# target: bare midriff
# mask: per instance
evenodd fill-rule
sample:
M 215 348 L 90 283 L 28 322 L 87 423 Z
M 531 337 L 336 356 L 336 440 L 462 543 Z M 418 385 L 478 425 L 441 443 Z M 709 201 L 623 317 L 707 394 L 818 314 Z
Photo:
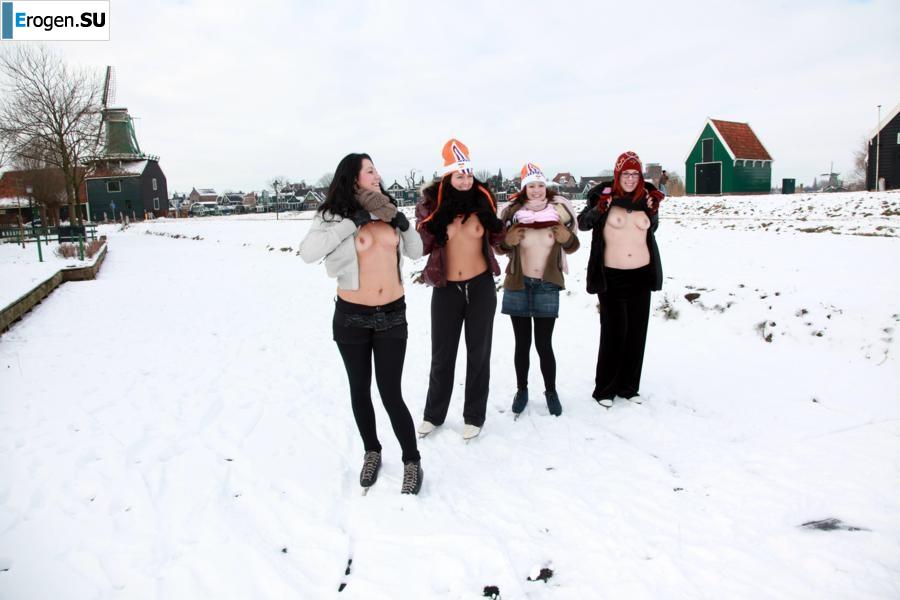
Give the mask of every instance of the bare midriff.
M 533 278 L 543 278 L 545 267 L 556 239 L 551 228 L 524 228 L 524 236 L 519 243 L 520 250 L 519 254 L 524 275 Z
M 484 228 L 478 218 L 474 214 L 465 219 L 464 215 L 459 215 L 447 226 L 447 235 L 448 239 L 445 249 L 445 264 L 447 281 L 465 281 L 471 279 L 487 270 L 487 263 L 483 251 L 483 244 Z
M 650 226 L 650 220 L 642 210 L 629 211 L 619 206 L 612 206 L 610 210 L 603 230 L 604 242 L 604 265 L 611 268 L 627 270 L 643 267 L 650 263 L 650 255 L 647 243 L 647 232 Z
M 383 222 L 375 222 L 365 225 L 358 231 L 355 241 L 359 271 L 359 290 L 346 290 L 338 288 L 338 296 L 348 302 L 369 306 L 381 306 L 401 298 L 404 293 L 398 270 L 398 253 L 399 235 L 393 227 Z

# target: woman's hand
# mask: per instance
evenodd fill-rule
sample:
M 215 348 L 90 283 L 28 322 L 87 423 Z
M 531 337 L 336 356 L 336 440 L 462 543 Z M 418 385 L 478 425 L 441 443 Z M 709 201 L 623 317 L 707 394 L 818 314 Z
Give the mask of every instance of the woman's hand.
M 409 227 L 409 222 L 406 216 L 401 212 L 399 210 L 389 224 L 394 227 L 403 232 L 407 231 Z
M 551 228 L 552 233 L 553 232 L 555 240 L 559 243 L 563 245 L 567 243 L 571 239 L 572 233 L 565 227 L 561 225 L 556 225 Z
M 504 238 L 504 242 L 507 246 L 512 247 L 517 246 L 522 240 L 524 238 L 525 232 L 524 228 L 518 226 L 514 226 L 508 230 Z

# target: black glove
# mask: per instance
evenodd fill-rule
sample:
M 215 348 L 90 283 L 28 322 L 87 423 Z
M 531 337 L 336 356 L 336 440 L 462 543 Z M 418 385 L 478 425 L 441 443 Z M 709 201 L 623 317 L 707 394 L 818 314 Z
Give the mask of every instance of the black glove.
M 598 224 L 601 219 L 602 215 L 595 206 L 583 211 L 578 217 L 578 221 L 579 229 L 583 231 L 591 230 Z
M 403 232 L 407 231 L 409 227 L 409 222 L 407 218 L 402 212 L 398 211 L 389 224 Z
M 497 217 L 496 213 L 488 208 L 483 208 L 476 213 L 476 214 L 484 228 L 493 233 L 501 232 L 503 226 L 502 221 Z
M 364 209 L 358 209 L 351 217 L 352 220 L 358 228 L 372 221 L 370 213 Z

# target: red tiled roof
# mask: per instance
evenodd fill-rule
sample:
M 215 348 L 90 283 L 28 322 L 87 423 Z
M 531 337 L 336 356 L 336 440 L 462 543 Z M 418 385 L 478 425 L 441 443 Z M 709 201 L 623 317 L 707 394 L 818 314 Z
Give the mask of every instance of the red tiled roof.
M 24 197 L 26 194 L 25 190 L 27 178 L 37 178 L 42 177 L 41 173 L 49 173 L 55 175 L 61 176 L 59 169 L 51 168 L 46 169 L 24 170 L 12 170 L 4 172 L 0 177 L 0 198 L 5 198 Z M 83 181 L 79 189 L 78 197 L 78 203 L 86 203 L 86 185 Z
M 557 175 L 553 177 L 552 181 L 556 183 L 561 183 L 564 178 L 574 183 L 575 179 L 573 175 L 569 172 L 562 172 L 557 174 Z
M 747 123 L 742 123 L 710 119 L 723 138 L 724 142 L 729 146 L 736 159 L 769 160 L 773 160 L 760 141 Z

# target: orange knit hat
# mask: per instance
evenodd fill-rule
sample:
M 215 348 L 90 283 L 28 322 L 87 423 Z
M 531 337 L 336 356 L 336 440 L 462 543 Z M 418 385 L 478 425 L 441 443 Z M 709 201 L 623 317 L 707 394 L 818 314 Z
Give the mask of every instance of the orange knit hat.
M 457 139 L 453 138 L 446 142 L 442 150 L 443 164 L 441 175 L 446 175 L 455 171 L 459 171 L 463 173 L 472 174 L 473 170 L 472 163 L 469 157 L 469 150 L 467 146 Z
M 521 179 L 520 190 L 525 188 L 530 183 L 534 182 L 547 183 L 547 179 L 543 172 L 538 165 L 529 162 L 521 169 Z

